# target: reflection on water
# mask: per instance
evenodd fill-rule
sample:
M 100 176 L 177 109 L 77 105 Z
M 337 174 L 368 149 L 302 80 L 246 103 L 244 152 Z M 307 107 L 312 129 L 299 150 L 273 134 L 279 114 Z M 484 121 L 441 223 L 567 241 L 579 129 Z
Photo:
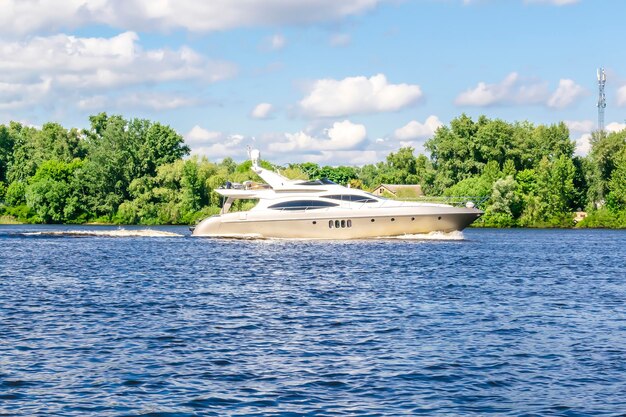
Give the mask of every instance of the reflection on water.
M 620 415 L 626 408 L 626 334 L 625 231 L 517 230 L 468 230 L 457 236 L 349 241 L 322 241 L 191 239 L 186 228 L 150 228 L 164 240 L 143 235 L 146 228 L 127 227 L 124 240 L 110 238 L 119 228 L 66 226 L 0 226 L 0 415 L 120 416 L 273 415 Z

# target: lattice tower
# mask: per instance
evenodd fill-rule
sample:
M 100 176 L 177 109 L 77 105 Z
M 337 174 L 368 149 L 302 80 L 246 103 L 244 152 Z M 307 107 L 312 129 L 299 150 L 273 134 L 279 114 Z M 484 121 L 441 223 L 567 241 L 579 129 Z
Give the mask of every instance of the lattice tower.
M 606 107 L 605 86 L 606 80 L 606 76 L 604 68 L 598 68 L 597 72 L 597 76 L 599 92 L 597 107 L 598 109 L 598 131 L 604 131 L 605 126 L 604 119 L 604 112 Z

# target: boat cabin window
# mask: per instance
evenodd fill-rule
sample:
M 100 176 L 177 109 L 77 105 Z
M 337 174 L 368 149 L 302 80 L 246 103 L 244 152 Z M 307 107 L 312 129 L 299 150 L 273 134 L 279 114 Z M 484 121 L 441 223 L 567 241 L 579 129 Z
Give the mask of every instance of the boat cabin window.
M 318 209 L 330 207 L 336 207 L 339 205 L 331 202 L 322 201 L 318 200 L 294 200 L 273 204 L 267 208 L 278 210 L 303 210 Z
M 352 221 L 353 220 L 350 219 L 346 220 L 329 220 L 329 227 L 330 229 L 337 228 L 351 228 L 352 226 Z
M 350 194 L 343 194 L 341 195 L 326 195 L 321 197 L 325 198 L 339 200 L 351 202 L 370 203 L 374 203 L 378 202 L 378 200 L 364 196 L 360 195 Z

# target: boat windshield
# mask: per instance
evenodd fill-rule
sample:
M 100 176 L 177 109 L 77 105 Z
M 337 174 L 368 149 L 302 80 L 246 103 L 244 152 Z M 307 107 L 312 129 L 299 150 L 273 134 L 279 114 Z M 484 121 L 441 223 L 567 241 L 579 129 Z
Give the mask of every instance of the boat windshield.
M 338 194 L 336 195 L 325 195 L 321 197 L 325 198 L 332 199 L 351 202 L 370 203 L 375 203 L 379 201 L 374 198 L 369 198 L 365 196 L 361 195 L 353 194 Z M 372 194 L 367 193 L 370 195 Z
M 297 183 L 296 185 L 314 186 L 323 185 L 330 185 L 337 184 L 327 178 L 323 178 L 321 179 L 314 180 Z
M 379 200 L 389 200 L 386 198 L 381 196 L 375 195 L 371 193 L 367 192 L 364 193 L 373 197 Z
M 332 207 L 336 207 L 339 205 L 331 202 L 322 201 L 318 200 L 292 200 L 278 203 L 271 205 L 267 208 L 277 210 L 306 210 L 326 208 Z

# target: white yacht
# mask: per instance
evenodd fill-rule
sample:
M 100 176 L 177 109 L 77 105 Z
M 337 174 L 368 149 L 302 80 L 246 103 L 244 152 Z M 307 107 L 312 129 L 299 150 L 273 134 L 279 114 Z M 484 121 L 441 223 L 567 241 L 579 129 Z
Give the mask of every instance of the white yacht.
M 312 181 L 290 180 L 275 172 L 259 166 L 260 154 L 258 150 L 251 150 L 250 155 L 253 169 L 267 184 L 247 182 L 238 186 L 227 184 L 226 188 L 214 190 L 226 198 L 221 214 L 204 219 L 193 230 L 193 236 L 255 238 L 349 239 L 397 236 L 427 233 L 435 231 L 448 232 L 462 230 L 483 214 L 470 203 L 463 207 L 435 203 L 399 201 L 381 198 L 361 190 L 344 187 L 325 179 Z M 228 213 L 235 199 L 258 200 L 258 204 L 248 211 Z

